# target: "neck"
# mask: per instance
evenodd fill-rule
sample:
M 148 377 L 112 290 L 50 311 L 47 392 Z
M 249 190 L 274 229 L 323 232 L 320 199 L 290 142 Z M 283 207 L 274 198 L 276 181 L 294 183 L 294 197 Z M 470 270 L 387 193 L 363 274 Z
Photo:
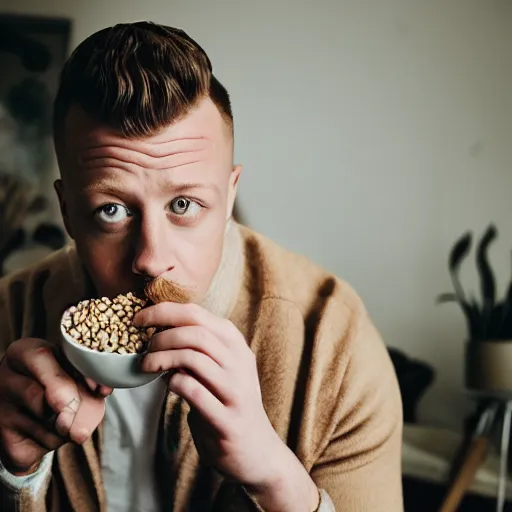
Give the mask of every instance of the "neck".
M 218 268 L 211 283 L 210 287 L 202 303 L 203 307 L 218 316 L 227 318 L 235 306 L 243 274 L 243 245 L 241 235 L 237 224 L 230 219 L 227 226 L 221 260 Z

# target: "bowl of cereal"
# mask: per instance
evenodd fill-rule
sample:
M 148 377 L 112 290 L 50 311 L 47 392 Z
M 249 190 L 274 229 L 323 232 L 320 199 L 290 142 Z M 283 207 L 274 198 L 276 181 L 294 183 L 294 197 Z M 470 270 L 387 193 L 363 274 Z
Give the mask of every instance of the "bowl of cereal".
M 141 369 L 141 362 L 148 343 L 155 331 L 153 327 L 145 328 L 133 326 L 133 316 L 147 304 L 145 300 L 128 293 L 111 299 L 104 297 L 97 299 L 84 300 L 66 310 L 62 315 L 61 322 L 62 347 L 65 355 L 69 361 L 83 376 L 91 379 L 97 383 L 113 388 L 132 388 L 142 386 L 158 378 L 160 373 L 144 373 Z

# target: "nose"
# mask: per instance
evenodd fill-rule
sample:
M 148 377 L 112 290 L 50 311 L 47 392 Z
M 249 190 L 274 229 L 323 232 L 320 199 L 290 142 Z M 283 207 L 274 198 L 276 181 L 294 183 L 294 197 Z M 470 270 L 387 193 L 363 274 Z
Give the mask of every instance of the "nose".
M 167 217 L 159 218 L 161 216 L 156 216 L 152 218 L 146 218 L 141 220 L 139 232 L 136 237 L 135 244 L 135 251 L 132 264 L 132 271 L 136 274 L 151 277 L 157 277 L 174 268 L 174 257 L 170 245 L 170 236 Z

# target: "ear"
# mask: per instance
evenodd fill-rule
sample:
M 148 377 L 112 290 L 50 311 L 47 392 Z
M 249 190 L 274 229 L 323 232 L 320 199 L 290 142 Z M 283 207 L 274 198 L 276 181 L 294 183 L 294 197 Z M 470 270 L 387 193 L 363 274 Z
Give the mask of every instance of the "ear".
M 235 199 L 236 198 L 238 182 L 243 169 L 241 165 L 235 165 L 232 170 L 230 175 L 228 196 L 226 220 L 229 220 L 232 216 Z
M 61 213 L 63 220 L 65 228 L 69 236 L 73 239 L 73 235 L 71 227 L 71 223 L 69 218 L 69 214 L 65 198 L 64 184 L 62 180 L 60 178 L 54 182 L 54 187 L 58 197 Z

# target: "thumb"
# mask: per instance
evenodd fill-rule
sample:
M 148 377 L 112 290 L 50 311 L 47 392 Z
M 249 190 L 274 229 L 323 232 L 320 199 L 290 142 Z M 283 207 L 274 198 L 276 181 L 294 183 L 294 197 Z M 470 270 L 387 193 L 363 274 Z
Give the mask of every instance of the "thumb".
M 81 397 L 79 406 L 75 414 L 69 433 L 71 440 L 78 444 L 82 444 L 91 437 L 104 418 L 106 407 L 105 397 L 92 396 L 82 385 L 78 385 Z M 61 414 L 66 413 L 64 410 Z M 73 404 L 71 404 L 71 409 Z

